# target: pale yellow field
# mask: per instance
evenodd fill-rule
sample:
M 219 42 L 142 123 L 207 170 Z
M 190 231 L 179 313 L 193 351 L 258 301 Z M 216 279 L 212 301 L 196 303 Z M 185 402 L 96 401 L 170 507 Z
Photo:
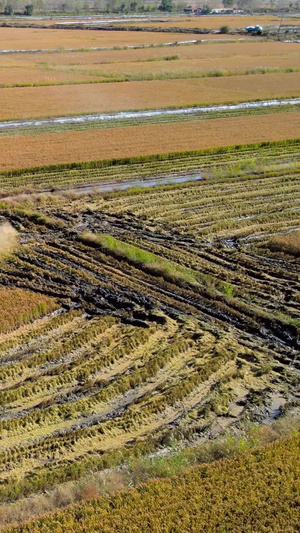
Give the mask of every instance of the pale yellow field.
M 73 48 L 138 45 L 161 43 L 172 41 L 185 40 L 189 40 L 193 37 L 189 34 L 167 33 L 141 32 L 120 32 L 116 31 L 84 30 L 48 29 L 18 28 L 0 27 L 0 50 L 36 49 L 61 48 Z
M 282 16 L 272 15 L 264 15 L 260 14 L 256 16 L 242 15 L 222 15 L 200 16 L 174 16 L 170 15 L 164 16 L 158 16 L 156 19 L 152 18 L 148 21 L 136 19 L 137 20 L 114 22 L 113 18 L 109 19 L 101 17 L 93 17 L 93 21 L 106 21 L 111 20 L 110 24 L 125 26 L 125 25 L 152 27 L 150 26 L 165 27 L 200 28 L 214 29 L 218 29 L 223 25 L 228 25 L 232 28 L 242 28 L 248 25 L 254 25 L 258 23 L 264 26 L 272 26 L 279 25 Z M 34 20 L 21 18 L 16 20 L 20 23 L 24 24 L 33 22 L 38 25 L 50 26 L 54 24 L 60 24 L 63 22 L 69 22 L 78 23 L 87 21 L 79 17 L 71 18 L 66 21 L 61 21 L 53 19 Z M 286 15 L 284 18 L 284 25 L 300 25 L 300 15 Z M 121 19 L 117 15 L 116 19 Z M 131 18 L 129 14 L 127 18 Z M 221 2 L 219 7 L 222 7 Z
M 263 115 L 259 117 L 259 128 L 257 116 L 248 116 L 246 125 L 244 116 L 221 119 L 212 119 L 208 121 L 198 121 L 170 124 L 153 124 L 142 126 L 121 127 L 113 129 L 77 131 L 62 133 L 0 138 L 0 169 L 3 170 L 72 162 L 96 160 L 179 151 L 202 149 L 221 146 L 296 138 L 299 134 L 300 112 L 277 114 Z
M 272 74 L 215 78 L 162 81 L 148 81 L 125 83 L 114 83 L 44 87 L 1 89 L 1 100 L 0 119 L 4 120 L 34 117 L 43 117 L 61 115 L 119 110 L 123 110 L 204 104 L 260 99 L 299 95 L 300 83 L 300 72 L 285 74 Z
M 249 25 L 254 25 L 259 24 L 263 26 L 278 26 L 281 20 L 281 16 L 271 15 L 263 15 L 259 14 L 254 16 L 242 15 L 221 15 L 199 16 L 191 16 L 187 19 L 183 19 L 179 17 L 175 17 L 170 20 L 161 22 L 152 20 L 148 22 L 142 21 L 138 22 L 118 23 L 120 25 L 151 27 L 164 27 L 198 28 L 218 30 L 222 25 L 227 25 L 231 28 L 243 28 Z M 285 16 L 283 20 L 283 25 L 300 25 L 300 16 Z
M 72 83 L 82 81 L 97 81 L 111 77 L 115 79 L 128 76 L 134 79 L 138 79 L 144 76 L 152 77 L 164 75 L 175 77 L 204 74 L 215 70 L 244 72 L 248 69 L 265 68 L 293 69 L 300 68 L 300 49 L 298 43 L 262 42 L 246 43 L 210 44 L 203 46 L 178 46 L 166 49 L 165 48 L 103 52 L 76 52 L 37 54 L 21 54 L 4 56 L 1 62 L 0 71 L 0 84 L 43 84 Z M 173 57 L 177 58 L 174 60 L 166 60 Z
M 270 61 L 274 58 L 293 59 L 296 65 L 300 63 L 300 48 L 298 43 L 287 43 L 275 41 L 269 42 L 260 42 L 255 40 L 252 42 L 245 42 L 209 43 L 194 45 L 183 45 L 177 46 L 139 49 L 92 51 L 46 53 L 40 54 L 34 54 L 28 53 L 7 55 L 1 56 L 1 62 L 0 69 L 10 67 L 26 67 L 30 68 L 35 67 L 42 67 L 46 64 L 61 66 L 67 65 L 76 67 L 78 65 L 99 65 L 107 63 L 141 62 L 156 58 L 161 58 L 172 55 L 180 55 L 180 59 L 205 59 L 214 61 L 220 59 L 256 57 L 258 64 L 261 57 L 270 57 Z

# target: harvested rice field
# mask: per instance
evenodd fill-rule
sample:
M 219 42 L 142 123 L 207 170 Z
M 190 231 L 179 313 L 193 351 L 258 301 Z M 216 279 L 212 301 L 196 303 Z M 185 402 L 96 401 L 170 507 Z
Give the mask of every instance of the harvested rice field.
M 238 102 L 250 100 L 292 97 L 299 95 L 300 79 L 300 71 L 289 73 L 272 73 L 263 75 L 263 84 L 261 74 L 228 77 L 175 80 L 159 80 L 143 82 L 136 81 L 128 83 L 90 84 L 82 86 L 67 85 L 67 86 L 11 88 L 0 89 L 1 99 L 0 120 L 8 120 L 65 115 L 114 111 L 167 107 L 174 106 L 179 107 L 203 104 Z
M 19 233 L 19 247 L 1 267 L 2 292 L 20 290 L 22 295 L 39 294 L 55 304 L 56 314 L 43 307 L 44 316 L 0 339 L 1 510 L 21 509 L 22 500 L 77 480 L 91 472 L 113 469 L 136 456 L 159 452 L 171 442 L 196 445 L 198 439 L 214 438 L 223 431 L 242 428 L 245 422 L 268 423 L 276 406 L 296 406 L 299 399 L 298 351 L 300 283 L 297 258 L 286 251 L 276 252 L 270 247 L 270 235 L 299 228 L 299 141 L 293 141 L 203 152 L 155 160 L 151 158 L 87 169 L 86 174 L 108 173 L 128 179 L 131 174 L 164 172 L 168 174 L 194 172 L 203 175 L 199 181 L 144 190 L 118 191 L 79 197 L 29 197 L 1 204 L 1 217 Z M 8 309 L 13 296 L 6 296 Z M 73 165 L 69 170 L 71 176 L 77 171 Z
M 0 48 L 20 51 L 1 55 L 0 89 L 0 530 L 53 532 L 82 531 L 138 531 L 206 531 L 252 532 L 263 523 L 266 533 L 297 533 L 297 470 L 295 461 L 300 425 L 299 369 L 300 323 L 299 233 L 300 229 L 300 69 L 298 44 L 262 40 L 150 46 L 179 40 L 179 33 L 0 27 Z M 175 486 L 180 501 L 187 485 L 196 496 L 192 506 L 170 506 L 166 491 Z M 135 523 L 129 505 L 154 492 L 166 509 L 163 521 L 154 514 L 157 503 L 136 505 Z M 24 522 L 75 503 L 81 504 L 33 522 Z M 203 512 L 203 501 L 217 502 L 219 512 Z M 167 480 L 139 486 L 153 477 Z M 230 497 L 224 498 L 224 486 L 231 487 Z M 115 49 L 91 51 L 92 46 Z M 274 515 L 279 487 L 282 493 Z M 253 490 L 245 505 L 250 482 Z M 219 20 L 202 17 L 212 25 Z M 32 51 L 46 48 L 60 52 Z M 124 48 L 139 43 L 140 49 Z

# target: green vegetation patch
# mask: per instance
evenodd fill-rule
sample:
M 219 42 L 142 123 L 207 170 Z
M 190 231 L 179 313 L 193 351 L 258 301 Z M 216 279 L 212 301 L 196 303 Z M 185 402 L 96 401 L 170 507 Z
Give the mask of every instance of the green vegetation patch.
M 195 274 L 187 268 L 171 262 L 162 257 L 131 244 L 129 244 L 119 240 L 108 234 L 99 234 L 95 235 L 90 233 L 85 233 L 80 237 L 83 242 L 88 243 L 94 243 L 98 244 L 106 251 L 118 258 L 125 259 L 139 268 L 153 275 L 161 276 L 171 282 L 187 282 L 197 286 L 199 283 Z

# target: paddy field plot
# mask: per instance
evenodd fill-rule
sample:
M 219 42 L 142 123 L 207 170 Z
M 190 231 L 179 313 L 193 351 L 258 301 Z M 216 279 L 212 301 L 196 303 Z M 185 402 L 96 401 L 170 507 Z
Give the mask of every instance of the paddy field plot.
M 279 26 L 281 21 L 281 16 L 275 15 L 262 15 L 261 14 L 251 16 L 247 15 L 237 16 L 224 15 L 198 16 L 192 16 L 188 18 L 178 17 L 170 17 L 168 21 L 160 20 L 155 20 L 141 21 L 137 20 L 136 23 L 132 21 L 123 23 L 122 20 L 115 25 L 128 26 L 158 27 L 165 28 L 179 27 L 181 28 L 192 29 L 196 28 L 203 29 L 219 30 L 222 26 L 227 25 L 231 29 L 240 28 L 244 28 L 248 26 L 260 24 L 264 27 L 275 26 Z M 296 15 L 286 16 L 284 18 L 283 24 L 289 26 L 300 25 L 300 19 L 299 15 L 295 14 Z
M 34 320 L 23 329 L 16 319 L 7 336 L 3 330 L 0 342 L 0 377 L 1 478 L 0 500 L 5 503 L 79 477 L 91 469 L 97 471 L 114 466 L 136 454 L 159 450 L 168 439 L 196 439 L 200 436 L 210 436 L 255 415 L 259 421 L 266 419 L 274 397 L 280 397 L 282 404 L 298 401 L 299 296 L 300 290 L 298 259 L 284 251 L 274 253 L 269 239 L 279 232 L 287 233 L 299 229 L 299 144 L 295 141 L 196 154 L 161 160 L 168 173 L 201 172 L 205 178 L 197 182 L 151 189 L 95 194 L 80 198 L 47 196 L 23 200 L 24 204 L 1 203 L 1 215 L 19 234 L 19 247 L 1 266 L 1 281 L 7 291 L 21 290 L 23 299 L 36 305 L 33 295 L 43 301 L 43 318 L 34 315 Z M 158 163 L 150 160 L 107 166 L 106 172 L 128 175 Z M 97 168 L 85 170 L 95 174 Z
M 288 74 L 277 73 L 265 74 L 263 78 L 263 85 L 261 75 L 242 76 L 180 80 L 171 80 L 123 83 L 76 85 L 45 87 L 6 88 L 0 89 L 3 106 L 0 111 L 0 120 L 8 120 L 88 113 L 129 110 L 150 109 L 164 107 L 180 107 L 204 104 L 237 102 L 250 100 L 291 97 L 299 96 L 300 72 L 293 72 Z
M 127 44 L 157 44 L 178 39 L 178 35 L 140 32 L 0 28 L 0 48 L 90 48 L 94 46 L 120 46 L 122 50 L 2 54 L 0 101 L 0 228 L 10 229 L 8 247 L 4 239 L 0 267 L 0 519 L 6 511 L 12 517 L 16 504 L 20 518 L 24 499 L 56 492 L 69 483 L 81 483 L 87 475 L 113 471 L 139 457 L 163 453 L 171 446 L 191 447 L 228 431 L 238 435 L 250 424 L 268 424 L 284 412 L 299 408 L 299 377 L 300 287 L 298 245 L 300 224 L 299 113 L 299 52 L 295 44 L 272 42 L 195 44 L 124 50 Z M 3 87 L 7 74 L 8 85 L 45 83 L 49 86 Z M 26 500 L 27 510 L 33 500 Z
M 158 34 L 151 32 L 146 33 L 142 32 L 129 32 L 77 30 L 22 28 L 10 28 L 0 27 L 0 50 L 18 50 L 49 49 L 80 48 L 117 46 L 140 45 L 144 45 L 178 40 L 178 34 L 167 33 L 167 35 L 162 33 Z M 191 39 L 190 34 L 180 34 L 180 40 Z
M 265 74 L 274 71 L 280 73 L 289 73 L 300 69 L 300 60 L 299 47 L 297 43 L 244 42 L 238 44 L 238 56 L 236 43 L 180 45 L 167 48 L 163 47 L 124 50 L 31 54 L 10 54 L 1 58 L 0 83 L 3 87 L 85 83 L 91 82 L 98 83 L 160 79 L 168 79 L 202 77 L 221 77 L 242 74 L 249 75 L 257 73 Z
M 10 170 L 75 162 L 128 157 L 176 152 L 231 145 L 283 139 L 293 139 L 298 136 L 300 115 L 299 111 L 295 112 L 291 111 L 287 113 L 272 113 L 265 115 L 242 116 L 207 120 L 143 125 L 122 127 L 122 125 L 112 129 L 86 129 L 82 131 L 72 131 L 34 134 L 23 136 L 0 137 L 0 169 L 5 170 Z M 180 135 L 177 133 L 180 123 Z M 51 185 L 56 186 L 55 179 Z M 258 116 L 260 126 L 258 132 Z

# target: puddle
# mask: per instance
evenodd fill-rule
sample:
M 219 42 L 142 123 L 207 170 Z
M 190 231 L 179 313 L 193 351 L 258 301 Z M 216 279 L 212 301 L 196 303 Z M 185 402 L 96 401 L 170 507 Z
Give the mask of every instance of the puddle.
M 149 179 L 142 179 L 128 180 L 124 182 L 113 181 L 96 183 L 97 184 L 80 185 L 75 188 L 72 185 L 72 193 L 81 194 L 88 194 L 98 192 L 109 192 L 120 191 L 135 188 L 148 188 L 160 185 L 168 185 L 187 182 L 201 181 L 203 177 L 199 174 L 190 174 L 192 175 L 178 176 L 165 176 Z M 68 187 L 67 187 L 57 192 L 64 190 L 68 190 Z
M 269 424 L 281 416 L 282 412 L 282 409 L 286 403 L 286 399 L 281 395 L 277 393 L 273 393 L 270 398 L 270 402 L 266 408 L 267 415 L 266 416 L 263 420 L 262 422 L 265 423 Z
M 257 235 L 250 235 L 243 237 L 239 238 L 239 241 L 249 241 L 261 239 L 278 235 L 282 235 L 292 233 L 290 232 L 296 231 L 300 229 L 299 227 L 294 227 L 287 230 L 277 231 L 279 232 L 268 233 Z
M 167 109 L 156 109 L 144 111 L 125 111 L 114 113 L 109 113 L 69 116 L 64 116 L 49 118 L 32 120 L 18 121 L 6 121 L 0 122 L 0 130 L 28 127 L 35 127 L 58 124 L 72 124 L 85 123 L 99 121 L 110 121 L 147 118 L 152 117 L 183 115 L 190 115 L 198 113 L 208 114 L 213 112 L 232 111 L 247 109 L 265 108 L 275 106 L 300 105 L 300 98 L 291 98 L 293 99 L 279 100 L 249 101 L 236 104 L 226 104 L 210 106 L 194 107 Z

